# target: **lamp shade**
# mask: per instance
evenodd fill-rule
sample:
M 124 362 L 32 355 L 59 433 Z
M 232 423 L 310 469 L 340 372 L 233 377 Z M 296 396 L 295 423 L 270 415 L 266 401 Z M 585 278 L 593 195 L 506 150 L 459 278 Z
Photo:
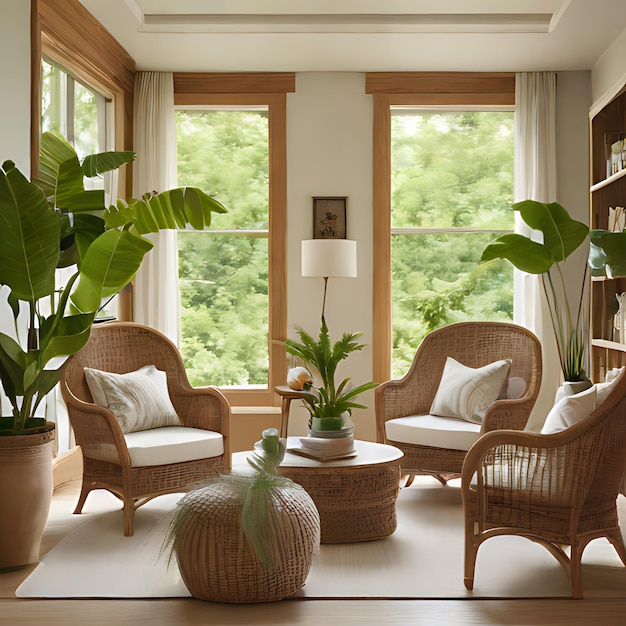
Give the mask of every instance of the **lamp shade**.
M 355 278 L 357 274 L 357 258 L 356 241 L 344 239 L 315 239 L 302 241 L 302 258 L 301 273 L 303 277 L 338 277 Z

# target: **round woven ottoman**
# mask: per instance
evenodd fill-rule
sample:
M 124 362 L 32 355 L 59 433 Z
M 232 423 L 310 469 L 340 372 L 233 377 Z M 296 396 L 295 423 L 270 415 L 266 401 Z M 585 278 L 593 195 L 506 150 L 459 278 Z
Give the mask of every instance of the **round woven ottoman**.
M 319 546 L 319 517 L 311 497 L 299 486 L 273 488 L 272 505 L 267 517 L 255 521 L 269 532 L 274 532 L 270 561 L 264 563 L 245 537 L 240 523 L 242 504 L 241 490 L 232 482 L 218 480 L 212 484 L 189 493 L 181 499 L 179 506 L 187 507 L 184 528 L 179 528 L 175 551 L 182 579 L 192 596 L 199 599 L 224 603 L 253 603 L 277 601 L 292 596 L 302 587 L 309 573 L 313 556 Z

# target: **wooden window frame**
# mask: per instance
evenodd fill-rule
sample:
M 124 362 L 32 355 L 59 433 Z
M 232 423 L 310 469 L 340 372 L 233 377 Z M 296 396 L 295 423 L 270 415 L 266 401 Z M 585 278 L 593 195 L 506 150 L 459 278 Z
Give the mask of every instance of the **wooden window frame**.
M 287 360 L 283 342 L 287 334 L 286 259 L 287 216 L 286 137 L 286 94 L 295 91 L 295 73 L 174 73 L 174 100 L 177 107 L 205 105 L 240 105 L 267 106 L 269 118 L 269 239 L 268 245 L 269 279 L 269 369 L 267 390 L 221 388 L 232 406 L 275 406 L 280 402 L 273 389 L 286 380 Z
M 373 265 L 373 326 L 372 359 L 373 379 L 380 382 L 391 379 L 392 343 L 391 303 L 391 107 L 405 105 L 438 106 L 452 105 L 469 106 L 511 106 L 515 104 L 515 73 L 433 72 L 408 72 L 394 73 L 366 73 L 366 93 L 373 95 L 373 253 L 375 261 Z

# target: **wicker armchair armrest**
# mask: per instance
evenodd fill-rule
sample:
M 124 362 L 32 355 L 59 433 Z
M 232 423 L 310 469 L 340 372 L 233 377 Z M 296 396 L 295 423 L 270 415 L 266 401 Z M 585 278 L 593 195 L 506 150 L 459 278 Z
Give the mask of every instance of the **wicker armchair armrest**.
M 185 426 L 215 431 L 224 434 L 229 433 L 230 423 L 230 406 L 221 392 L 216 387 L 201 387 L 197 388 L 170 390 L 170 396 L 175 409 Z
M 491 405 L 487 411 L 482 421 L 481 434 L 500 429 L 509 430 L 523 430 L 526 425 L 535 402 L 535 398 L 528 395 L 518 399 L 504 399 L 498 400 Z
M 119 423 L 113 413 L 108 409 L 99 405 L 81 400 L 74 395 L 66 386 L 62 391 L 69 412 L 71 425 L 74 432 L 76 441 L 85 456 L 90 456 L 91 447 L 96 445 L 100 448 L 107 445 L 115 447 L 120 463 L 130 466 L 130 458 L 122 430 Z
M 574 427 L 558 433 L 548 435 L 512 430 L 500 430 L 487 433 L 478 440 L 467 453 L 462 470 L 462 493 L 465 501 L 473 499 L 471 493 L 479 495 L 486 490 L 497 490 L 521 501 L 526 498 L 543 505 L 551 503 L 562 506 L 566 503 L 570 506 L 575 502 L 581 502 L 587 493 L 594 474 L 584 466 L 598 461 L 586 455 L 589 438 L 582 436 L 580 428 Z

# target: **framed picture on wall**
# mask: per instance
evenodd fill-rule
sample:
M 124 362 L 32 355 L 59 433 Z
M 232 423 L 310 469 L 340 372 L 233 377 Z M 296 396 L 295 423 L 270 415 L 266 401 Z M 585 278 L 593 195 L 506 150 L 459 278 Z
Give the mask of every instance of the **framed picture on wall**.
M 343 239 L 347 238 L 346 227 L 347 197 L 313 197 L 313 239 Z

